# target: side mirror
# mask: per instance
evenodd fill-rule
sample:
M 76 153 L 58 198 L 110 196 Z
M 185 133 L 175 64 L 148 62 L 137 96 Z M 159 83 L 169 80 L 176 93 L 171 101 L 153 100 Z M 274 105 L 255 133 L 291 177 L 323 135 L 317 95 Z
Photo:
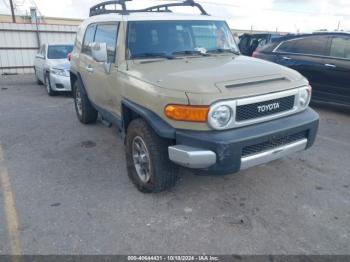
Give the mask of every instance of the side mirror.
M 108 58 L 107 53 L 107 44 L 105 43 L 93 43 L 92 46 L 92 55 L 93 59 L 97 61 L 98 62 L 107 62 Z

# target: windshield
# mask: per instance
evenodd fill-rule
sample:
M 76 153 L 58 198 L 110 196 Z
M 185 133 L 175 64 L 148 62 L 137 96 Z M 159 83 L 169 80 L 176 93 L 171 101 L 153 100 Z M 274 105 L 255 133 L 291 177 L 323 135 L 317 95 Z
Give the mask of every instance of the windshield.
M 208 54 L 211 52 L 231 52 L 238 53 L 239 51 L 229 28 L 225 21 L 187 21 L 135 21 L 129 22 L 128 29 L 128 58 L 140 58 L 161 56 L 166 57 L 178 55 L 199 55 Z
M 66 59 L 69 53 L 71 53 L 73 49 L 73 45 L 56 45 L 54 46 L 49 46 L 48 49 L 48 59 Z

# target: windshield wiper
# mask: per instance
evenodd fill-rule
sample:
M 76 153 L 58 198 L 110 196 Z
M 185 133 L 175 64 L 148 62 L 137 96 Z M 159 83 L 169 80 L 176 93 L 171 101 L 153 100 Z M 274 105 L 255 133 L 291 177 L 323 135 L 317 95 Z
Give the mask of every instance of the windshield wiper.
M 209 54 L 196 50 L 185 50 L 181 51 L 177 51 L 172 53 L 172 55 L 194 55 L 209 56 Z
M 219 48 L 215 49 L 206 51 L 209 53 L 226 53 L 224 52 L 232 53 L 236 55 L 240 55 L 240 52 L 238 51 L 232 50 L 234 49 L 228 49 Z
M 176 58 L 172 55 L 170 55 L 164 52 L 145 52 L 147 53 L 143 53 L 132 55 L 131 57 L 132 59 L 139 58 L 165 58 L 170 60 Z

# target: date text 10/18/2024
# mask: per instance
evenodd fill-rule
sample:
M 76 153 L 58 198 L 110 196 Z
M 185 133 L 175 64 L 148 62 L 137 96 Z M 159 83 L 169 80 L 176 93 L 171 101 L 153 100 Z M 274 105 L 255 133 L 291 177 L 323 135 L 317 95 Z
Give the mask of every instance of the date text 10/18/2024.
M 215 256 L 200 255 L 198 256 L 174 256 L 171 255 L 167 256 L 128 256 L 127 259 L 129 261 L 219 261 L 219 257 Z

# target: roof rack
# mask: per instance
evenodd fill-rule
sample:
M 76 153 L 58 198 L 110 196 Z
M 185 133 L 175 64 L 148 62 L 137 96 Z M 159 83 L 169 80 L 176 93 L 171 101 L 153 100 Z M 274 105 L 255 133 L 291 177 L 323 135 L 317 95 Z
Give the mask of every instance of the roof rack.
M 112 0 L 114 1 L 109 1 L 103 2 L 94 6 L 90 8 L 90 17 L 104 14 L 115 13 L 125 15 L 127 15 L 131 13 L 142 12 L 173 12 L 168 8 L 175 7 L 197 7 L 200 11 L 202 15 L 209 15 L 201 5 L 193 0 L 185 0 L 184 2 L 167 4 L 158 5 L 149 7 L 144 9 L 134 10 L 128 10 L 125 3 L 128 1 L 133 1 L 131 0 Z M 113 6 L 114 4 L 114 9 L 107 9 L 107 6 Z M 121 5 L 121 9 L 117 9 L 117 5 Z
M 138 11 L 141 12 L 173 12 L 168 8 L 171 7 L 197 7 L 200 11 L 202 15 L 209 15 L 201 5 L 193 0 L 185 0 L 184 2 L 178 3 L 166 4 L 154 6 L 141 10 Z
M 130 0 L 114 0 L 112 1 L 106 1 L 96 5 L 90 8 L 90 13 L 89 15 L 90 17 L 99 15 L 103 14 L 114 13 L 126 14 L 128 13 L 127 11 L 125 2 L 128 1 L 132 1 Z M 105 7 L 110 6 L 111 6 L 114 5 L 115 9 L 108 9 Z M 120 5 L 122 9 L 121 10 L 117 10 L 116 6 L 119 5 Z

